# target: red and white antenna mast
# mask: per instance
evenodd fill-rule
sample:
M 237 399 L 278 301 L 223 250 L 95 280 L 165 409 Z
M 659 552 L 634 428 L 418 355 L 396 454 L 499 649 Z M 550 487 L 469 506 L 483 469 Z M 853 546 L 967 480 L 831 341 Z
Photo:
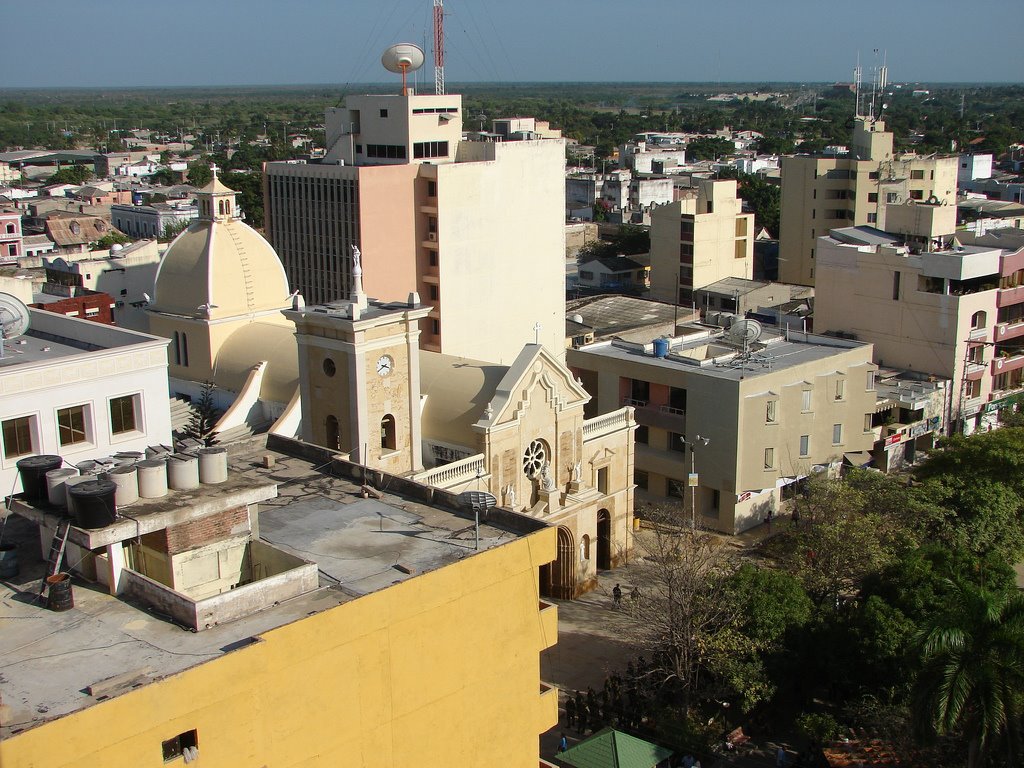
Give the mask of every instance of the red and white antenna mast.
M 445 95 L 444 56 L 444 15 L 443 0 L 433 0 L 433 15 L 434 43 L 433 48 L 435 79 L 435 95 Z

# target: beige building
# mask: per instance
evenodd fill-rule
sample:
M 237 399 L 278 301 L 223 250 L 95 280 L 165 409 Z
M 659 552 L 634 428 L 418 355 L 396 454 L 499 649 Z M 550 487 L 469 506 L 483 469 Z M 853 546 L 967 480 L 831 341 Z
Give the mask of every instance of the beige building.
M 867 464 L 877 431 L 872 423 L 876 402 L 875 373 L 870 344 L 793 332 L 783 336 L 766 333 L 744 349 L 738 330 L 730 333 L 705 326 L 688 326 L 674 339 L 659 339 L 653 344 L 604 341 L 568 351 L 568 362 L 592 397 L 588 414 L 608 413 L 625 405 L 634 407 L 637 422 L 635 480 L 641 499 L 677 498 L 683 520 L 728 533 L 740 532 L 764 521 L 767 512 L 792 496 L 798 481 L 813 472 L 836 468 L 842 463 Z
M 892 232 L 889 216 L 892 207 L 931 201 L 955 207 L 959 157 L 894 153 L 892 132 L 886 130 L 883 120 L 857 116 L 854 125 L 851 150 L 848 155 L 783 157 L 781 166 L 782 186 L 779 277 L 781 282 L 815 285 L 816 239 L 835 227 L 868 225 Z
M 527 344 L 510 366 L 419 350 L 417 322 L 429 311 L 413 294 L 406 303 L 370 301 L 358 290 L 350 301 L 285 312 L 295 323 L 299 345 L 302 439 L 338 452 L 344 458 L 450 492 L 487 491 L 498 506 L 557 527 L 558 559 L 540 575 L 542 593 L 568 599 L 595 586 L 597 572 L 617 565 L 631 546 L 633 495 L 633 419 L 630 407 L 620 407 L 599 418 L 585 419 L 584 408 L 590 397 L 555 355 L 539 344 Z
M 1024 241 L 980 237 L 972 244 L 964 244 L 954 237 L 918 238 L 889 234 L 863 226 L 838 229 L 817 240 L 818 262 L 814 324 L 818 332 L 840 332 L 873 344 L 878 363 L 952 379 L 948 426 L 968 432 L 995 421 L 1000 400 L 1018 392 L 1024 377 Z M 944 228 L 931 222 L 930 215 L 945 216 L 951 207 L 921 205 L 914 214 L 925 218 L 925 232 Z
M 289 281 L 312 305 L 342 299 L 351 291 L 350 255 L 353 245 L 362 250 L 364 290 L 382 301 L 404 301 L 410 292 L 418 292 L 432 308 L 421 324 L 423 349 L 510 364 L 528 341 L 537 340 L 559 356 L 564 335 L 564 139 L 509 141 L 462 141 L 463 109 L 460 95 L 377 95 L 346 98 L 346 106 L 327 111 L 327 154 L 318 164 L 268 163 L 265 168 L 266 227 L 268 237 L 284 263 Z M 482 318 L 492 318 L 485 334 L 478 331 Z
M 753 278 L 754 216 L 742 212 L 742 201 L 737 195 L 736 180 L 697 180 L 696 188 L 681 199 L 653 210 L 651 221 L 651 296 L 657 299 L 689 305 L 693 302 L 693 291 L 727 277 Z

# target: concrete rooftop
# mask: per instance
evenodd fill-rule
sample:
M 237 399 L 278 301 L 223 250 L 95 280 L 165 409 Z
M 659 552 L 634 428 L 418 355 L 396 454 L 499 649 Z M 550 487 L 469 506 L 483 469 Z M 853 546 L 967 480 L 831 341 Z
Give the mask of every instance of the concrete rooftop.
M 230 458 L 230 483 L 265 489 L 276 484 L 279 495 L 260 505 L 260 538 L 319 565 L 321 588 L 246 617 L 196 633 L 185 630 L 150 609 L 109 595 L 104 587 L 74 580 L 74 608 L 64 613 L 49 612 L 37 598 L 43 568 L 37 526 L 18 515 L 9 515 L 3 533 L 3 543 L 17 543 L 21 572 L 17 578 L 0 583 L 0 739 L 101 701 L 87 693 L 88 686 L 138 670 L 138 678 L 108 692 L 110 697 L 185 670 L 252 642 L 259 634 L 475 554 L 473 520 L 384 491 L 380 500 L 362 498 L 358 484 L 332 476 L 309 462 L 258 447 Z M 514 540 L 518 534 L 490 525 L 481 525 L 481 551 Z M 276 458 L 273 468 L 260 467 L 258 460 L 268 454 Z

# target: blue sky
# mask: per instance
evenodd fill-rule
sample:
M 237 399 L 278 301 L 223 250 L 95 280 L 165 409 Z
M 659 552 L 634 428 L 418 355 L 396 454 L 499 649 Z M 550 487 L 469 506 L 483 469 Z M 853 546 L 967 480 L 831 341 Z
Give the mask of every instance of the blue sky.
M 1024 49 L 1018 38 L 1024 23 L 1024 2 L 1017 0 L 735 0 L 723 3 L 706 0 L 500 0 L 446 0 L 448 53 L 446 71 L 448 81 L 824 81 L 849 80 L 859 50 L 867 72 L 874 48 L 887 50 L 891 80 L 1024 82 Z M 430 0 L 176 0 L 166 3 L 119 0 L 0 0 L 5 32 L 0 52 L 0 87 L 280 84 L 381 82 L 388 76 L 379 66 L 379 54 L 389 43 L 430 39 Z

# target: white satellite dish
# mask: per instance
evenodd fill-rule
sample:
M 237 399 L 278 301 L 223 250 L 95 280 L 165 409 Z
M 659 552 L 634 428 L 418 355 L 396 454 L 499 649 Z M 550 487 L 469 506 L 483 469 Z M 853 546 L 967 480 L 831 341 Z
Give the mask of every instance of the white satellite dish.
M 0 358 L 3 358 L 3 342 L 9 339 L 17 338 L 25 333 L 29 327 L 30 316 L 28 307 L 15 296 L 5 293 L 0 293 Z
M 413 43 L 400 43 L 391 46 L 384 51 L 381 58 L 382 65 L 390 72 L 402 74 L 403 82 L 402 96 L 408 95 L 406 80 L 408 73 L 419 69 L 423 66 L 425 59 L 424 51 Z
M 743 319 L 734 323 L 727 332 L 728 337 L 736 343 L 746 347 L 759 339 L 762 334 L 763 330 L 761 323 L 756 320 L 750 319 Z

